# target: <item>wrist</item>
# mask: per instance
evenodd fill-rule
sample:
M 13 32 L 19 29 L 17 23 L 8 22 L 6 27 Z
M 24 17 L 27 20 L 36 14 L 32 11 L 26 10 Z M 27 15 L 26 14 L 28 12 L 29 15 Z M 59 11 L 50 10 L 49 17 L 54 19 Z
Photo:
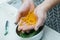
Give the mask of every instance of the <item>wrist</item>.
M 49 10 L 59 3 L 57 0 L 46 0 L 41 4 L 39 5 L 40 9 L 45 10 L 43 11 L 48 11 Z
M 45 7 L 43 3 L 43 6 L 41 3 L 38 7 L 38 9 L 43 11 L 46 12 L 48 11 L 48 8 Z

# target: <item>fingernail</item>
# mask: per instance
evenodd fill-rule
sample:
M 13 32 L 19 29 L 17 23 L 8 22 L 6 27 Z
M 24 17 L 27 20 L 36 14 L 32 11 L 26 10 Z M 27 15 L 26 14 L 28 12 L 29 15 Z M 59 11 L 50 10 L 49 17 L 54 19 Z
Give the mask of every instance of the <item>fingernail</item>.
M 22 30 L 20 29 L 22 28 L 18 27 L 18 31 Z
M 24 31 L 20 31 L 23 33 L 24 33 Z
M 19 27 L 18 30 L 19 31 L 20 31 Z
M 35 31 L 39 30 L 37 29 L 39 28 L 35 27 Z

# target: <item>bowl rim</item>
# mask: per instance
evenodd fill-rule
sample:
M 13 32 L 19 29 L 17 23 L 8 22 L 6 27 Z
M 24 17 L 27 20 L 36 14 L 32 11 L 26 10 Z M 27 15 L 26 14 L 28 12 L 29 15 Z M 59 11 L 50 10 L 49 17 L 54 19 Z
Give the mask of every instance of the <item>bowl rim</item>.
M 22 38 L 32 38 L 36 36 L 42 32 L 44 28 L 44 26 L 42 26 L 42 28 L 39 33 L 38 33 L 35 35 L 31 37 L 22 37 L 17 34 L 17 31 L 16 32 L 17 35 Z M 17 26 L 18 27 L 17 25 L 16 30 L 17 30 Z

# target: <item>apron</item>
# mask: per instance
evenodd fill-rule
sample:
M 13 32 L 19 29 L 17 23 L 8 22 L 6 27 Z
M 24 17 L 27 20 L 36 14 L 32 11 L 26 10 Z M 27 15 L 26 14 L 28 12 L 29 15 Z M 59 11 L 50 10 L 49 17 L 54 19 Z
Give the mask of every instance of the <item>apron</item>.
M 49 10 L 47 14 L 47 18 L 45 24 L 46 25 L 51 28 L 60 33 L 60 4 L 57 4 L 56 6 Z M 42 3 L 44 0 L 34 0 L 34 2 L 35 6 L 36 6 Z

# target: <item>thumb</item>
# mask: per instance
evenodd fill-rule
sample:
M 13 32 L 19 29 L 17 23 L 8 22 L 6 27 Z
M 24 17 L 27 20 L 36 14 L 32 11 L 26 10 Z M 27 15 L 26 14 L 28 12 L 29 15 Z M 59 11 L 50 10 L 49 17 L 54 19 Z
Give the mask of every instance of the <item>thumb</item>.
M 34 29 L 36 32 L 39 28 L 40 27 L 44 24 L 44 23 L 42 19 L 38 19 L 38 20 Z

